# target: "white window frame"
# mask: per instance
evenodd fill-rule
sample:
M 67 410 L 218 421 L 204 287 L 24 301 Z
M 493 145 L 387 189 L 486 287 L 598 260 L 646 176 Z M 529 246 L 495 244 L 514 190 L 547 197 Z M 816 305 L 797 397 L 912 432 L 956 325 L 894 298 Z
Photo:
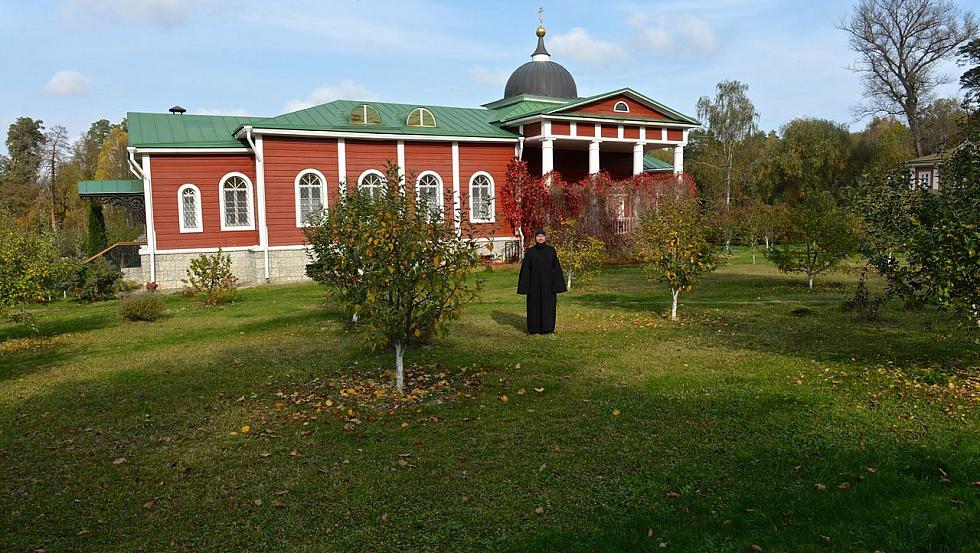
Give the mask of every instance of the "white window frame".
M 437 172 L 430 170 L 426 170 L 419 174 L 416 179 L 415 188 L 416 198 L 419 197 L 420 184 L 423 177 L 430 175 L 434 176 L 438 184 L 437 190 L 438 208 L 438 212 L 441 217 L 445 217 L 444 194 L 444 183 L 442 178 Z
M 412 116 L 416 112 L 420 112 L 420 124 L 416 127 L 412 128 L 436 128 L 438 125 L 437 121 L 434 115 L 431 111 L 426 108 L 422 107 L 418 107 L 411 111 L 406 119 L 406 126 L 410 126 L 408 122 Z M 432 119 L 434 125 L 424 125 L 424 114 L 428 113 Z
M 294 179 L 295 207 L 296 211 L 296 224 L 298 228 L 309 227 L 307 221 L 303 219 L 302 209 L 300 183 L 305 175 L 310 174 L 317 176 L 320 180 L 320 192 L 322 204 L 322 211 L 328 210 L 328 202 L 326 178 L 323 173 L 316 169 L 308 168 L 300 171 Z
M 470 176 L 468 190 L 468 198 L 470 217 L 470 223 L 495 223 L 495 182 L 493 178 L 488 172 L 483 171 L 479 171 Z M 473 188 L 474 182 L 478 176 L 484 176 L 489 180 L 490 186 L 489 219 L 479 219 L 475 217 L 473 197 Z
M 203 232 L 202 199 L 200 189 L 195 185 L 187 182 L 179 187 L 177 193 L 179 233 L 198 233 Z M 184 214 L 183 195 L 186 190 L 193 190 L 196 198 L 195 205 L 195 214 L 197 222 L 197 227 L 187 227 L 185 224 Z
M 368 169 L 361 173 L 357 180 L 357 190 L 359 194 L 362 189 L 364 179 L 369 175 L 378 175 L 386 185 L 390 186 L 390 183 L 387 183 L 387 178 L 381 171 L 374 169 Z
M 245 175 L 239 172 L 229 172 L 220 179 L 218 187 L 219 197 L 220 217 L 221 231 L 250 231 L 255 229 L 254 202 L 253 196 L 254 190 L 251 180 Z M 233 226 L 226 225 L 226 207 L 225 202 L 224 187 L 227 181 L 233 177 L 238 177 L 242 179 L 246 187 L 246 199 L 249 221 L 249 225 Z
M 917 178 L 917 183 L 918 187 L 928 189 L 932 188 L 932 171 L 931 169 L 927 171 L 925 170 L 918 170 L 916 174 Z
M 629 106 L 626 102 L 621 100 L 614 104 L 613 111 L 619 113 L 629 113 L 630 111 Z M 620 109 L 621 106 L 626 109 Z

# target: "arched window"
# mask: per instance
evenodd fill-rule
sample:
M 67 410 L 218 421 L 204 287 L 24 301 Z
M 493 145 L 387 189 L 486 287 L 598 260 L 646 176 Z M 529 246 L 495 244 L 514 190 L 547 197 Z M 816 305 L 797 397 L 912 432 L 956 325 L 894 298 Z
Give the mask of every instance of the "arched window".
M 443 213 L 443 185 L 442 180 L 437 173 L 430 171 L 425 171 L 418 176 L 416 184 L 416 192 L 418 201 L 428 205 L 430 212 L 435 216 L 441 216 Z
M 295 181 L 295 189 L 297 224 L 298 228 L 308 226 L 311 217 L 321 213 L 327 206 L 326 179 L 320 171 L 313 169 L 306 169 L 297 174 Z
M 375 170 L 368 170 L 361 174 L 358 180 L 358 192 L 367 194 L 372 197 L 376 197 L 384 193 L 387 184 L 385 176 L 379 171 Z
M 481 171 L 473 175 L 470 180 L 469 186 L 470 222 L 488 223 L 494 222 L 495 218 L 494 193 L 494 182 L 491 176 L 487 173 Z
M 221 196 L 221 230 L 254 230 L 252 190 L 252 185 L 246 176 L 240 173 L 230 173 L 222 179 L 219 189 Z
M 627 103 L 623 101 L 617 101 L 614 106 L 613 111 L 616 112 L 628 113 L 630 111 Z
M 419 107 L 413 110 L 409 115 L 407 119 L 407 126 L 412 127 L 436 127 L 436 121 L 434 116 L 428 109 Z
M 381 125 L 381 118 L 377 109 L 369 104 L 363 104 L 353 109 L 350 116 L 350 125 Z
M 179 227 L 181 233 L 203 232 L 203 225 L 200 190 L 193 184 L 184 184 L 178 190 L 177 195 L 178 199 Z

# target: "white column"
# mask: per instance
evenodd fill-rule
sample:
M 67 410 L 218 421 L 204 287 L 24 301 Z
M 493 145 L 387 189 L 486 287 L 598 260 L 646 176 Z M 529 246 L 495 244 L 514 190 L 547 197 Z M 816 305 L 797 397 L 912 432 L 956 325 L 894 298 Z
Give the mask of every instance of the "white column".
M 633 153 L 633 174 L 636 175 L 643 173 L 643 168 L 644 148 L 645 144 L 642 142 L 638 142 L 634 144 Z
M 600 140 L 592 140 L 589 145 L 588 161 L 589 165 L 589 174 L 597 174 L 600 170 Z
M 673 153 L 673 158 L 674 174 L 678 174 L 683 172 L 683 146 L 675 146 Z
M 347 181 L 346 158 L 345 138 L 337 138 L 338 157 L 338 169 L 339 189 L 342 194 L 346 195 L 347 191 Z
M 542 170 L 541 168 L 542 175 L 545 175 L 554 169 L 554 154 L 553 150 L 554 144 L 554 139 L 547 139 L 542 141 Z
M 146 220 L 146 228 L 147 244 L 149 251 L 150 275 L 150 282 L 156 282 L 156 266 L 155 261 L 157 246 L 153 212 L 152 189 L 150 162 L 150 155 L 143 155 L 141 162 L 142 166 L 143 179 L 144 201 Z
M 405 174 L 406 176 L 405 167 L 405 154 L 404 141 L 397 141 L 397 158 L 399 185 L 402 194 L 405 194 Z
M 269 246 L 268 231 L 266 217 L 266 201 L 264 171 L 263 140 L 263 136 L 257 135 L 255 141 L 256 173 L 256 194 L 259 240 L 259 245 L 263 253 L 264 278 L 267 283 L 270 277 L 269 256 Z
M 460 180 L 459 151 L 459 146 L 458 142 L 452 142 L 452 174 L 453 196 L 453 212 L 455 227 L 457 238 L 461 237 L 461 222 L 462 218 L 461 205 Z

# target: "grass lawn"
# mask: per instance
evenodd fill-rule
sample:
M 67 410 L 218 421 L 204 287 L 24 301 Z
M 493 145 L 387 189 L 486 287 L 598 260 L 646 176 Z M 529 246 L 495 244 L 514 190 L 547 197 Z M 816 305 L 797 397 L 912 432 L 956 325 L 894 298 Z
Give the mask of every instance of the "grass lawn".
M 839 305 L 856 280 L 855 273 L 818 277 L 815 291 L 807 291 L 802 276 L 784 276 L 742 254 L 681 300 L 679 324 L 668 322 L 669 293 L 644 279 L 638 267 L 609 267 L 591 285 L 560 297 L 558 335 L 527 337 L 513 268 L 489 272 L 485 294 L 433 346 L 409 351 L 405 361 L 417 365 L 412 400 L 399 400 L 384 385 L 393 354 L 370 349 L 316 285 L 274 286 L 244 290 L 235 304 L 207 310 L 191 298 L 167 297 L 167 316 L 158 323 L 124 323 L 116 315 L 118 301 L 86 306 L 62 301 L 36 310 L 40 334 L 0 324 L 0 551 L 650 551 L 980 551 L 980 386 L 979 350 L 942 314 L 888 304 L 879 323 L 854 323 Z

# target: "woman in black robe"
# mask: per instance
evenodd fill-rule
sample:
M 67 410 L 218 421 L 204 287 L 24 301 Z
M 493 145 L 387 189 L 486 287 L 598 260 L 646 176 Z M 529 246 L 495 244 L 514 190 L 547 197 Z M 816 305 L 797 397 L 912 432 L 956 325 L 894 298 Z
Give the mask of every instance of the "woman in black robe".
M 557 295 L 567 290 L 563 273 L 555 249 L 546 243 L 547 237 L 544 230 L 540 229 L 535 234 L 535 244 L 526 251 L 521 267 L 517 293 L 526 296 L 527 330 L 529 334 L 547 334 L 555 331 Z

